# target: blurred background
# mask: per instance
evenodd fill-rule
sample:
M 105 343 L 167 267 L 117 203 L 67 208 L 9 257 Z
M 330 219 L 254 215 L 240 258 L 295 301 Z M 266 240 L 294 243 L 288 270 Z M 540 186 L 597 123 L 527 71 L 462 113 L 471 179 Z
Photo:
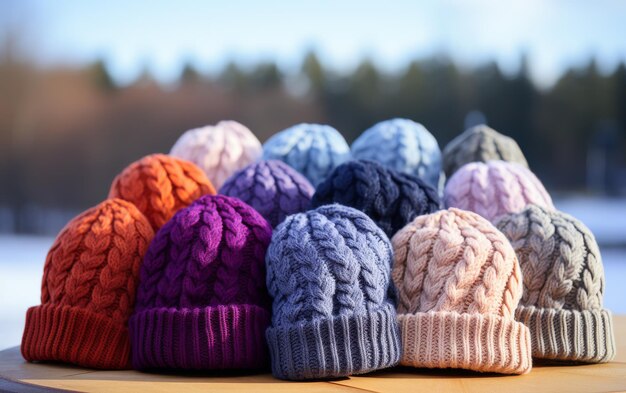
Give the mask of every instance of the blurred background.
M 300 2 L 231 0 L 227 2 L 176 1 L 67 1 L 0 0 L 0 349 L 20 343 L 25 308 L 38 303 L 43 261 L 55 234 L 73 215 L 105 198 L 114 175 L 132 161 L 152 152 L 166 152 L 184 130 L 230 118 L 248 126 L 262 142 L 274 133 L 298 122 L 328 123 L 338 129 L 350 142 L 373 123 L 393 117 L 406 117 L 422 123 L 436 137 L 441 147 L 467 127 L 483 122 L 517 140 L 535 172 L 555 198 L 557 207 L 578 217 L 593 230 L 601 246 L 607 277 L 606 306 L 618 313 L 626 313 L 626 290 L 621 282 L 626 278 L 626 21 L 626 1 L 436 1 L 334 2 L 326 0 Z

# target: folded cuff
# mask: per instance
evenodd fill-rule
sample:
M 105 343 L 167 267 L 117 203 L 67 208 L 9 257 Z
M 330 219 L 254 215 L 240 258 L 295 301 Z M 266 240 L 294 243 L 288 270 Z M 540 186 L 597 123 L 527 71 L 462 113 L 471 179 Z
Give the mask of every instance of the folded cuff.
M 54 305 L 47 304 L 28 308 L 21 348 L 22 356 L 28 361 L 59 361 L 92 368 L 103 369 L 130 369 L 130 346 L 127 327 L 105 316 L 93 313 L 82 308 L 64 305 Z
M 264 333 L 269 323 L 270 316 L 268 311 L 258 306 L 245 304 L 183 309 L 173 308 L 156 308 L 143 310 L 132 315 L 129 321 L 129 325 L 132 348 L 132 364 L 135 369 L 156 369 L 160 368 L 198 370 L 241 368 L 260 368 L 266 366 L 268 359 Z
M 516 319 L 528 326 L 531 334 L 532 350 L 533 357 L 538 358 L 580 362 L 595 363 L 607 362 L 613 359 L 615 355 L 615 342 L 612 324 L 612 317 L 610 311 L 605 309 L 587 310 L 580 311 L 573 310 L 542 308 L 519 306 L 516 311 Z
M 401 351 L 395 311 L 390 304 L 377 311 L 361 315 L 345 315 L 268 328 L 266 334 L 270 351 L 273 375 L 279 378 L 294 380 L 332 378 L 365 373 L 395 365 L 399 360 Z
M 504 318 L 496 315 L 447 312 L 427 312 L 429 313 L 400 314 L 398 318 L 404 352 L 400 363 L 405 366 L 432 368 L 458 368 L 484 372 L 493 372 L 507 374 L 521 374 L 529 372 L 532 366 L 530 335 L 527 327 L 511 318 Z

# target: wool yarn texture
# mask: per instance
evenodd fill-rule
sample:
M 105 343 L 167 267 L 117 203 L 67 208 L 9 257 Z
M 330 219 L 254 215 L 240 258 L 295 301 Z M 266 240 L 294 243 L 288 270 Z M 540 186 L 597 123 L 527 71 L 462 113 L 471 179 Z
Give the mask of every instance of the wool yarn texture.
M 283 162 L 276 160 L 262 160 L 246 167 L 229 178 L 219 190 L 220 194 L 238 198 L 245 202 L 257 210 L 274 228 L 289 215 L 304 211 L 308 208 L 314 188 L 305 177 Z
M 527 325 L 530 329 L 534 358 L 593 363 L 607 362 L 613 359 L 616 351 L 611 312 L 603 308 L 604 274 L 601 255 L 594 236 L 586 226 L 574 217 L 559 211 L 532 205 L 521 212 L 501 217 L 495 224 L 508 237 L 519 259 L 523 276 L 524 292 L 516 313 L 517 319 Z
M 286 129 L 276 134 L 267 140 L 263 146 L 263 158 L 267 160 L 276 159 L 284 162 L 305 176 L 315 188 L 336 167 L 350 158 L 350 148 L 341 134 L 331 126 L 326 125 L 302 123 Z
M 375 161 L 353 160 L 338 166 L 317 188 L 311 202 L 313 208 L 327 204 L 337 203 L 355 208 L 365 213 L 390 237 L 412 220 L 417 216 L 434 212 L 440 208 L 440 201 L 436 190 L 417 177 L 399 172 L 385 167 Z
M 271 325 L 266 334 L 271 356 L 272 373 L 278 378 L 296 380 L 331 378 L 365 373 L 395 365 L 399 359 L 401 351 L 394 307 L 390 297 L 390 268 L 392 260 L 392 250 L 389 240 L 381 229 L 363 213 L 350 207 L 334 204 L 289 216 L 274 232 L 266 257 L 268 291 L 273 300 Z
M 507 374 L 521 374 L 529 372 L 532 366 L 530 333 L 527 327 L 513 318 L 522 294 L 522 277 L 519 264 L 514 251 L 506 237 L 484 218 L 472 212 L 451 208 L 417 218 L 397 233 L 392 240 L 394 255 L 392 278 L 398 292 L 397 313 L 402 339 L 403 355 L 400 363 L 407 366 L 433 368 L 457 368 Z
M 149 247 L 142 266 L 135 310 L 129 322 L 132 348 L 132 365 L 137 369 L 173 369 L 196 370 L 229 369 L 252 369 L 267 366 L 268 358 L 264 334 L 270 320 L 270 303 L 265 284 L 264 256 L 271 237 L 272 227 L 257 211 L 238 199 L 220 195 L 214 196 L 207 195 L 200 198 L 188 207 L 181 210 L 159 230 Z
M 446 145 L 443 151 L 443 166 L 445 173 L 448 178 L 457 170 L 464 165 L 471 162 L 484 162 L 492 160 L 498 160 L 517 163 L 528 168 L 528 163 L 517 142 L 512 138 L 502 134 L 483 124 L 469 128 Z
M 493 222 L 499 216 L 510 213 L 520 212 L 530 204 L 536 204 L 547 208 L 554 209 L 552 199 L 539 179 L 528 169 L 518 164 L 501 161 L 489 161 L 485 163 L 479 162 L 469 163 L 460 168 L 449 180 L 444 189 L 444 201 L 445 207 L 454 207 L 475 212 Z
M 114 179 L 109 192 L 109 198 L 118 198 L 126 200 L 134 204 L 148 219 L 155 231 L 168 221 L 180 208 L 187 206 L 202 195 L 216 193 L 212 184 L 198 167 L 191 162 L 161 154 L 152 154 L 144 157 L 128 166 Z
M 22 356 L 28 361 L 56 361 L 100 369 L 130 369 L 130 344 L 127 323 L 133 307 L 141 262 L 154 233 L 146 217 L 131 203 L 118 199 L 109 199 L 87 210 L 70 221 L 58 235 L 47 255 L 41 289 L 41 305 L 28 308 L 21 347 Z
M 405 173 L 419 177 L 434 188 L 438 190 L 441 179 L 442 157 L 438 143 L 432 134 L 422 125 L 411 120 L 397 118 L 380 122 L 363 132 L 353 143 L 351 149 L 353 158 L 376 161 L 397 171 Z
M 235 121 L 221 121 L 215 125 L 210 125 L 189 130 L 182 134 L 171 148 L 170 155 L 184 159 L 194 163 L 203 171 L 214 186 L 219 189 L 227 178 L 244 167 L 260 159 L 262 152 L 262 145 L 252 132 L 245 126 Z

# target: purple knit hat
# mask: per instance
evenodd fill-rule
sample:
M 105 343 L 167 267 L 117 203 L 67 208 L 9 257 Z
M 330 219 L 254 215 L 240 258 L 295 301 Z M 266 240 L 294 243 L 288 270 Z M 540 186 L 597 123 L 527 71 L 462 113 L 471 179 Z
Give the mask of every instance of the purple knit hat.
M 268 365 L 265 331 L 270 322 L 270 302 L 266 287 L 264 258 L 272 233 L 269 223 L 254 209 L 236 198 L 206 195 L 180 211 L 160 229 L 150 245 L 141 268 L 135 310 L 129 321 L 133 367 L 140 369 L 169 368 L 174 369 L 201 369 L 260 368 Z
M 236 197 L 252 206 L 275 227 L 289 215 L 305 211 L 308 207 L 312 196 L 315 190 L 311 184 L 305 177 L 285 163 L 277 160 L 265 160 L 249 165 L 229 178 L 218 192 L 221 194 Z

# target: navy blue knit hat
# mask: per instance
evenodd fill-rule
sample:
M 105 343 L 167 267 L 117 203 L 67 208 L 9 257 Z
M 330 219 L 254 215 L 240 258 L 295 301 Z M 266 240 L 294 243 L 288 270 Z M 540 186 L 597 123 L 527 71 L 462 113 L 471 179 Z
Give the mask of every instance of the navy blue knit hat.
M 326 125 L 302 123 L 291 127 L 276 134 L 267 140 L 263 146 L 263 159 L 275 159 L 283 161 L 301 173 L 315 186 L 320 182 L 338 165 L 350 159 L 350 148 L 341 134 L 331 126 Z
M 267 329 L 266 334 L 271 356 L 272 372 L 278 378 L 295 380 L 329 378 L 365 373 L 395 365 L 398 361 L 401 353 L 395 308 L 389 297 L 392 248 L 388 237 L 364 213 L 352 208 L 334 204 L 290 216 L 276 228 L 266 255 L 268 289 L 273 301 L 271 326 Z
M 424 126 L 409 119 L 391 119 L 376 124 L 361 134 L 353 143 L 351 149 L 353 158 L 373 160 L 398 171 L 419 177 L 435 188 L 439 187 L 442 178 L 442 154 L 436 139 Z
M 249 165 L 232 176 L 224 183 L 219 192 L 221 194 L 239 198 L 254 208 L 274 227 L 284 220 L 288 215 L 304 211 L 308 208 L 314 188 L 306 178 L 288 165 L 279 160 L 264 160 Z
M 333 203 L 337 203 L 352 207 L 362 211 L 366 214 L 390 237 L 418 216 L 432 213 L 440 208 L 440 201 L 436 190 L 417 177 L 395 171 L 372 161 L 360 160 L 345 162 L 335 169 L 327 179 L 318 186 L 311 202 L 312 207 Z

